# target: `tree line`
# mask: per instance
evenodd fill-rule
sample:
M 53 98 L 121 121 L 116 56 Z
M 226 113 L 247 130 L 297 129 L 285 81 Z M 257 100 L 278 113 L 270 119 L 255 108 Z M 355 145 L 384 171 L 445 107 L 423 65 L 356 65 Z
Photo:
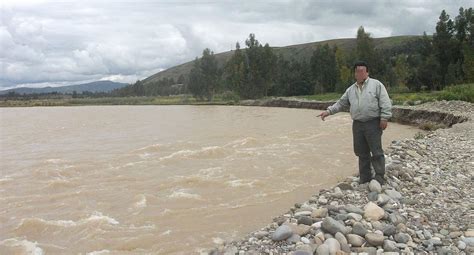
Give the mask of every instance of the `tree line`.
M 317 46 L 308 59 L 286 58 L 281 54 L 277 54 L 269 44 L 261 44 L 253 33 L 245 41 L 245 49 L 237 42 L 233 55 L 223 66 L 218 66 L 214 52 L 207 48 L 203 50 L 201 57 L 195 59 L 191 71 L 186 77 L 182 75 L 177 80 L 164 78 L 156 82 L 149 82 L 145 84 L 140 81 L 110 93 L 116 96 L 140 96 L 159 95 L 163 96 L 186 93 L 190 93 L 198 100 L 212 100 L 216 94 L 231 93 L 242 99 L 252 99 L 270 96 L 286 96 L 307 95 L 334 92 L 340 93 L 353 83 L 353 73 L 352 66 L 355 61 L 360 60 L 367 62 L 370 68 L 370 76 L 379 79 L 392 91 L 407 91 L 440 90 L 449 85 L 474 82 L 474 17 L 473 8 L 465 9 L 461 7 L 457 16 L 453 20 L 443 9 L 436 24 L 436 31 L 431 37 L 425 33 L 413 40 L 408 40 L 404 43 L 383 49 L 376 46 L 372 37 L 362 26 L 356 32 L 356 46 L 352 49 L 345 49 L 327 44 Z

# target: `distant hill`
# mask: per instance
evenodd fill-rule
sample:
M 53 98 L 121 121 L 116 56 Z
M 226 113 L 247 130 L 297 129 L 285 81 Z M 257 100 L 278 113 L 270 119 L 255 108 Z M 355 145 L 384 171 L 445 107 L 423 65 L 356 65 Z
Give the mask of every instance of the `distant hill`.
M 274 51 L 277 55 L 281 54 L 286 59 L 294 58 L 297 60 L 304 60 L 308 61 L 312 55 L 313 51 L 319 46 L 327 43 L 330 47 L 335 46 L 348 51 L 354 49 L 356 46 L 356 38 L 348 38 L 346 39 L 338 39 L 330 40 L 280 47 L 272 47 Z M 164 78 L 172 78 L 176 81 L 180 75 L 187 76 L 192 68 L 193 66 L 193 61 L 190 61 L 164 70 L 148 77 L 142 81 L 144 85 L 151 82 L 156 82 Z M 393 36 L 395 37 L 373 38 L 373 41 L 376 49 L 390 49 L 422 37 L 423 36 Z M 234 52 L 232 51 L 229 51 L 215 54 L 215 56 L 219 66 L 222 67 L 232 56 Z
M 0 91 L 0 94 L 6 94 L 12 92 L 19 94 L 30 94 L 49 93 L 56 92 L 66 94 L 72 94 L 75 90 L 77 93 L 81 93 L 85 91 L 94 92 L 109 92 L 115 89 L 124 87 L 130 84 L 125 83 L 121 83 L 109 81 L 97 81 L 83 84 L 63 86 L 57 87 L 51 87 L 35 88 L 23 87 L 11 89 Z

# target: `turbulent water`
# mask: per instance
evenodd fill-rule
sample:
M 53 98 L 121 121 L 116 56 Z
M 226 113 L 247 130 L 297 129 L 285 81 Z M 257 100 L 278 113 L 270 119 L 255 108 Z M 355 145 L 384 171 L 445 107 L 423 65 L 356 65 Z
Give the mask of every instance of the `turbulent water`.
M 319 111 L 304 109 L 226 106 L 84 106 L 80 107 L 0 108 L 0 151 L 1 155 L 0 198 L 0 254 L 97 254 L 196 253 L 225 240 L 240 237 L 269 223 L 273 217 L 283 213 L 294 203 L 306 200 L 319 189 L 330 185 L 357 171 L 357 162 L 352 150 L 351 120 L 349 114 L 343 113 L 330 117 L 324 122 L 316 117 Z M 418 131 L 411 127 L 390 123 L 384 134 L 384 145 L 393 140 L 412 136 Z

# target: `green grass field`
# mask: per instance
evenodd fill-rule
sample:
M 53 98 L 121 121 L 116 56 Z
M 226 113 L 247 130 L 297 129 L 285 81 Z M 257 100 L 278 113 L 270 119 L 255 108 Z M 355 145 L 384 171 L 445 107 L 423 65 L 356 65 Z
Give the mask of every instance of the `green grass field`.
M 235 101 L 223 100 L 217 96 L 212 102 L 202 101 L 198 101 L 190 95 L 180 95 L 178 96 L 156 97 L 152 96 L 144 97 L 113 97 L 91 98 L 54 99 L 14 100 L 0 100 L 0 107 L 23 107 L 46 106 L 70 106 L 93 105 L 194 105 L 223 104 L 231 104 Z
M 440 100 L 459 100 L 474 103 L 474 83 L 469 84 L 465 84 L 452 86 L 448 87 L 441 91 L 425 92 L 401 92 L 389 93 L 390 98 L 392 99 L 394 105 L 400 105 L 405 104 L 412 105 L 431 101 Z M 301 98 L 309 100 L 326 101 L 334 101 L 339 99 L 343 95 L 338 93 L 328 93 L 324 94 L 315 95 L 299 96 L 295 98 Z
M 228 94 L 216 95 L 212 101 L 198 101 L 193 97 L 189 95 L 182 95 L 159 97 L 150 96 L 146 97 L 113 97 L 91 98 L 75 98 L 53 99 L 10 100 L 0 100 L 0 107 L 22 107 L 45 106 L 69 106 L 92 105 L 207 105 L 211 104 L 220 105 L 227 105 L 238 104 L 238 100 L 233 96 Z M 474 102 L 474 83 L 470 83 L 448 87 L 442 91 L 428 92 L 406 92 L 388 93 L 393 101 L 394 105 L 406 104 L 411 105 L 438 100 L 460 100 L 470 102 Z M 325 101 L 335 101 L 340 98 L 341 94 L 337 93 L 325 93 L 327 94 L 310 95 L 291 97 L 292 98 L 299 98 L 308 100 Z

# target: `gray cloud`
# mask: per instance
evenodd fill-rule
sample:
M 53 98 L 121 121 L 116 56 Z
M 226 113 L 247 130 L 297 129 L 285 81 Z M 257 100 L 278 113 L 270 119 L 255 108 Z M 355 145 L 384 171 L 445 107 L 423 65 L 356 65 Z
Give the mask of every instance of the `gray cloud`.
M 109 79 L 126 82 L 132 82 L 177 64 L 191 60 L 200 55 L 204 48 L 209 47 L 215 52 L 229 51 L 238 40 L 242 44 L 249 33 L 255 33 L 259 41 L 274 46 L 281 46 L 329 39 L 354 37 L 358 27 L 362 25 L 375 37 L 398 35 L 433 33 L 440 11 L 445 8 L 452 17 L 457 15 L 459 6 L 469 7 L 469 1 L 407 1 L 373 1 L 369 0 L 351 1 L 308 0 L 268 1 L 261 0 L 247 1 L 146 1 L 87 1 L 75 2 L 55 1 L 9 0 L 1 8 L 0 40 L 1 46 L 0 56 L 1 66 L 0 89 L 18 86 L 38 86 L 72 84 L 102 79 Z

